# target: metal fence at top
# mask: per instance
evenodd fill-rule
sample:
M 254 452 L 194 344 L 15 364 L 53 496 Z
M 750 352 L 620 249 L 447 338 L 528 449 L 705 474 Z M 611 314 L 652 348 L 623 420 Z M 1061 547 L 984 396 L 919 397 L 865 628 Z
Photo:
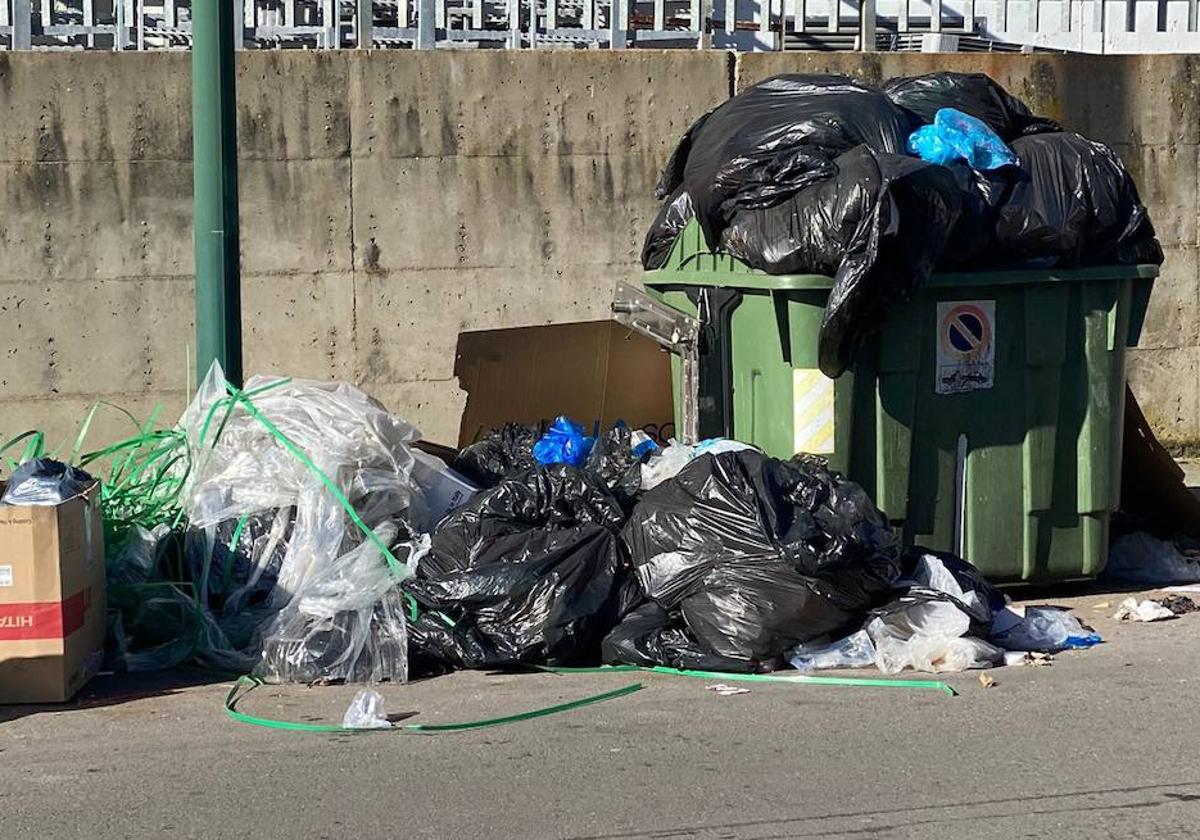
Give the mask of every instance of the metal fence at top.
M 241 49 L 428 48 L 450 46 L 465 48 L 623 48 L 637 46 L 711 47 L 704 23 L 712 17 L 712 0 L 214 0 L 232 3 L 243 24 L 235 33 L 235 45 Z M 115 50 L 188 49 L 191 44 L 190 2 L 175 0 L 0 0 L 0 49 L 108 49 Z

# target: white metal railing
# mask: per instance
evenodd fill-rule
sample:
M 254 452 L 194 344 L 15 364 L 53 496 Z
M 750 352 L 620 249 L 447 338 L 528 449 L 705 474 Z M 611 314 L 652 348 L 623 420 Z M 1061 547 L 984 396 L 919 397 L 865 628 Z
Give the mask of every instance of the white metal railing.
M 745 49 L 814 48 L 872 50 L 898 35 L 908 44 L 923 35 L 937 49 L 953 49 L 959 36 L 1055 49 L 1095 53 L 1200 52 L 1200 0 L 214 0 L 234 3 L 243 24 L 235 33 L 235 46 L 248 49 L 283 48 L 620 48 L 643 46 L 711 47 Z M 0 49 L 188 49 L 191 41 L 190 4 L 195 0 L 0 0 Z

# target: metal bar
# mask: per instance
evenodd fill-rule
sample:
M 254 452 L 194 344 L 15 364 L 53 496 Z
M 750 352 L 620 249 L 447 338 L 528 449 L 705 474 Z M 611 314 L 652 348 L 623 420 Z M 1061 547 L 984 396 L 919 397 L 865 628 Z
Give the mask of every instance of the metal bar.
M 397 8 L 398 28 L 402 29 L 409 28 L 411 24 L 409 6 L 409 0 L 397 0 Z
M 975 28 L 974 24 L 975 16 L 975 0 L 964 0 L 963 5 L 963 29 L 969 33 L 973 33 Z
M 1126 0 L 1125 9 L 1125 22 L 1124 31 L 1128 33 L 1135 31 L 1136 19 L 1136 0 Z
M 213 361 L 219 361 L 229 381 L 239 386 L 242 378 L 242 358 L 239 256 L 236 112 L 236 84 L 233 43 L 234 11 L 230 2 L 196 2 L 192 8 L 192 98 L 195 271 L 195 306 L 197 381 L 202 381 Z
M 484 25 L 484 11 L 483 0 L 472 0 L 472 29 L 481 30 Z
M 806 33 L 807 5 L 807 0 L 796 0 L 796 13 L 795 17 L 794 30 L 799 33 Z M 902 6 L 906 5 L 907 0 L 899 0 Z
M 769 33 L 771 30 L 772 14 L 772 0 L 759 0 L 759 33 Z
M 115 0 L 114 5 L 114 19 L 116 30 L 114 38 L 114 46 L 117 51 L 123 51 L 129 44 L 128 16 L 126 10 L 126 4 L 121 0 Z
M 1060 0 L 1060 32 L 1067 33 L 1071 32 L 1073 27 L 1072 14 L 1072 0 Z
M 942 32 L 942 0 L 931 0 L 930 5 L 930 31 L 934 33 Z
M 1030 32 L 1035 33 L 1039 31 L 1040 17 L 1040 0 L 1029 0 L 1029 15 L 1028 26 Z
M 627 33 L 624 25 L 627 21 L 627 0 L 610 0 L 609 22 L 610 26 L 610 49 L 625 49 L 627 45 Z
M 40 29 L 43 31 L 48 27 L 53 25 L 52 9 L 51 0 L 40 0 L 39 9 L 39 19 Z
M 737 0 L 724 0 L 725 7 L 725 33 L 733 33 L 736 29 L 736 19 L 737 9 L 736 11 Z
M 558 29 L 558 0 L 546 0 L 546 4 L 545 27 L 547 31 Z M 656 0 L 656 2 L 664 2 L 664 0 Z
M 326 49 L 338 49 L 341 45 L 341 33 L 340 4 L 339 0 L 322 0 L 322 28 L 323 34 L 322 39 Z
M 82 22 L 84 27 L 89 30 L 85 38 L 85 42 L 88 48 L 95 48 L 95 33 L 92 31 L 95 26 L 95 19 L 94 0 L 83 0 L 82 5 Z M 164 0 L 164 10 L 165 12 L 168 4 L 173 12 L 174 6 L 174 0 Z M 0 6 L 7 7 L 7 2 L 0 0 Z M 175 26 L 171 22 L 170 26 Z
M 966 498 L 968 455 L 968 440 L 966 434 L 960 434 L 957 441 L 954 494 L 954 519 L 952 543 L 955 554 L 959 557 L 966 558 Z
M 508 19 L 510 37 L 508 47 L 512 49 L 520 49 L 522 43 L 522 39 L 520 29 L 520 5 L 519 0 L 508 0 Z
M 136 47 L 138 51 L 145 51 L 145 13 L 144 0 L 136 0 L 135 9 L 137 17 L 136 22 Z
M 297 0 L 284 0 L 283 27 L 290 28 L 296 26 L 296 4 Z
M 1198 24 L 1198 11 L 1200 11 L 1200 0 L 1188 0 L 1187 17 L 1187 32 L 1196 32 Z
M 690 25 L 693 30 L 698 30 L 702 27 L 698 26 L 698 21 L 701 16 L 700 9 L 700 0 L 690 0 L 689 15 Z
M 581 16 L 581 27 L 584 29 L 594 29 L 596 26 L 595 0 L 583 0 L 583 4 Z
M 230 6 L 231 21 L 230 26 L 231 30 L 230 35 L 235 50 L 243 50 L 245 45 L 245 10 L 243 0 L 225 0 L 226 5 Z M 205 0 L 197 0 L 201 3 Z
M 12 0 L 13 6 L 11 42 L 14 50 L 30 50 L 32 46 L 32 0 Z
M 527 23 L 527 36 L 529 41 L 528 45 L 530 49 L 535 49 L 538 35 L 538 23 L 537 0 L 529 0 L 529 17 Z
M 666 5 L 665 0 L 653 0 L 653 28 L 657 31 L 661 31 L 665 29 L 665 15 Z M 547 0 L 548 3 L 553 4 L 554 0 Z
M 175 0 L 163 0 L 163 18 L 164 26 L 168 28 L 175 28 L 178 22 L 178 18 L 176 4 Z M 85 0 L 84 6 L 85 10 L 84 21 L 86 26 L 88 22 L 87 11 L 92 5 L 92 0 Z
M 997 28 L 999 32 L 1006 32 L 1008 28 L 1007 26 L 1008 8 L 1008 0 L 996 0 L 997 6 Z M 1103 3 L 1103 0 L 1098 1 Z
M 446 0 L 435 0 L 435 25 L 437 29 L 446 29 Z
M 713 0 L 700 0 L 700 11 L 699 20 L 693 24 L 701 34 L 697 45 L 699 49 L 708 49 L 712 47 L 712 27 L 711 23 L 713 15 Z
M 828 24 L 827 27 L 829 32 L 836 33 L 840 31 L 840 12 L 841 0 L 829 0 Z
M 910 27 L 909 21 L 910 11 L 909 0 L 898 0 L 898 16 L 897 29 L 898 33 L 905 33 L 909 31 Z M 1003 2 L 1003 0 L 998 0 L 998 2 Z
M 876 48 L 876 0 L 861 0 L 860 7 L 860 51 L 865 52 L 874 52 Z
M 419 0 L 417 12 L 418 16 L 417 25 L 417 41 L 415 45 L 417 49 L 431 49 L 435 48 L 436 26 L 436 16 L 434 8 L 436 0 Z
M 356 49 L 370 49 L 373 44 L 373 0 L 357 0 L 356 7 L 355 27 Z

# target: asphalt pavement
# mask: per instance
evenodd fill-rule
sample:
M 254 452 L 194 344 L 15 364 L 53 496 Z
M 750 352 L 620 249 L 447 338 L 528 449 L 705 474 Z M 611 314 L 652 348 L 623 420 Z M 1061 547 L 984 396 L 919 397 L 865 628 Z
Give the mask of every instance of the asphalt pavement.
M 67 707 L 0 707 L 0 838 L 68 838 L 270 838 L 348 840 L 497 837 L 590 840 L 768 838 L 1174 838 L 1200 835 L 1199 678 L 1200 613 L 1157 624 L 1119 624 L 1110 618 L 1123 595 L 1092 586 L 1085 589 L 1017 593 L 1031 602 L 1069 604 L 1107 640 L 1095 649 L 1058 655 L 1051 666 L 993 669 L 994 686 L 984 688 L 976 671 L 944 677 L 959 695 L 892 688 L 750 685 L 751 693 L 724 697 L 707 689 L 711 681 L 647 674 L 458 674 L 383 690 L 390 713 L 406 722 L 434 723 L 505 715 L 640 683 L 637 693 L 556 715 L 490 729 L 434 734 L 394 731 L 354 735 L 293 733 L 250 726 L 227 719 L 222 703 L 231 683 L 193 672 L 98 679 Z M 352 687 L 258 687 L 238 706 L 249 713 L 297 721 L 337 723 L 354 693 Z

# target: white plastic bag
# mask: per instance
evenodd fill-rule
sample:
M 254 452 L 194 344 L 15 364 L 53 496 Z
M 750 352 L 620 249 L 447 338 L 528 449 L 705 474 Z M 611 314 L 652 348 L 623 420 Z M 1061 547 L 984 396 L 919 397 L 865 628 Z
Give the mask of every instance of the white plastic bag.
M 706 439 L 693 446 L 682 444 L 673 438 L 668 441 L 668 446 L 652 457 L 643 465 L 641 470 L 642 480 L 641 487 L 643 491 L 649 490 L 674 477 L 692 460 L 704 454 L 717 454 L 755 448 L 747 444 L 722 438 Z
M 368 689 L 358 691 L 346 711 L 342 723 L 343 727 L 353 729 L 383 729 L 392 727 L 386 716 L 384 698 L 376 691 Z
M 915 604 L 890 615 L 873 619 L 866 629 L 876 649 L 876 664 L 883 673 L 895 674 L 907 668 L 934 673 L 963 671 L 972 668 L 986 668 L 1003 662 L 1004 652 L 980 639 L 963 635 L 970 630 L 970 617 L 952 603 L 944 601 L 928 601 Z
M 1114 618 L 1120 620 L 1130 620 L 1140 622 L 1149 622 L 1172 619 L 1176 617 L 1174 612 L 1161 604 L 1150 600 L 1144 600 L 1139 603 L 1135 597 L 1129 597 L 1120 603 Z
M 1173 543 L 1158 539 L 1147 533 L 1140 532 L 1123 536 L 1112 546 L 1104 574 L 1109 577 L 1128 581 L 1153 585 L 1200 582 L 1200 564 L 1190 561 L 1181 554 Z
M 997 614 L 993 622 L 989 641 L 1009 651 L 1033 651 L 1053 653 L 1070 648 L 1084 648 L 1093 646 L 1101 641 L 1099 636 L 1084 627 L 1078 619 L 1067 610 L 1050 607 L 1027 607 L 1021 608 L 1009 606 Z
M 839 668 L 854 668 L 869 667 L 875 664 L 875 648 L 866 630 L 861 630 L 840 640 L 824 645 L 799 645 L 788 653 L 788 659 L 794 668 L 801 671 L 808 671 Z

